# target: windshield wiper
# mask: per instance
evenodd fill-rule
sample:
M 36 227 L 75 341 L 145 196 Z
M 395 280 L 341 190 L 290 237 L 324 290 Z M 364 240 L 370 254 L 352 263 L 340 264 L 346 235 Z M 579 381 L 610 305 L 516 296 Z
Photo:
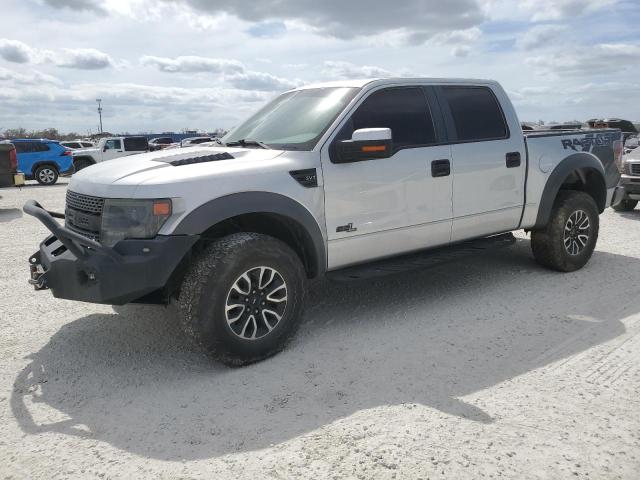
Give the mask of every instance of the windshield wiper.
M 247 147 L 259 147 L 265 149 L 272 149 L 268 145 L 264 143 L 257 140 L 249 139 L 240 139 L 240 140 L 228 142 L 227 141 L 226 146 L 232 147 L 236 146 Z

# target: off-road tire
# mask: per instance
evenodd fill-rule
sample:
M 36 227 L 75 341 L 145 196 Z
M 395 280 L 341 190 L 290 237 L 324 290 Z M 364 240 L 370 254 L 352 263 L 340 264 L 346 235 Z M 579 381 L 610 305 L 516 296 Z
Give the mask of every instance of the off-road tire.
M 574 191 L 561 191 L 558 195 L 554 204 L 548 224 L 544 228 L 532 231 L 531 240 L 532 251 L 536 262 L 545 267 L 556 271 L 569 272 L 582 268 L 590 259 L 597 242 L 599 227 L 599 215 L 597 207 L 593 198 L 584 192 Z M 565 244 L 565 230 L 571 217 L 578 212 L 584 212 L 588 218 L 589 226 L 588 238 L 584 247 L 576 254 L 570 254 Z
M 626 212 L 631 211 L 635 209 L 638 203 L 638 201 L 637 200 L 625 199 L 626 200 L 622 200 L 619 204 L 612 207 L 615 210 L 621 212 Z
M 83 158 L 76 161 L 74 161 L 75 172 L 77 173 L 83 169 L 93 165 L 89 160 Z
M 34 173 L 34 177 L 39 184 L 44 185 L 52 185 L 56 183 L 58 179 L 58 172 L 56 168 L 50 165 L 42 165 L 37 168 Z
M 207 246 L 191 263 L 183 280 L 177 302 L 186 334 L 212 357 L 228 365 L 237 366 L 245 365 L 265 359 L 281 351 L 295 334 L 300 322 L 304 298 L 306 277 L 301 261 L 294 251 L 284 243 L 270 236 L 254 233 L 237 233 L 219 239 Z M 277 271 L 286 284 L 287 301 L 281 318 L 269 333 L 260 338 L 252 340 L 243 339 L 235 333 L 228 322 L 227 303 L 234 285 L 244 273 L 260 267 L 267 267 Z

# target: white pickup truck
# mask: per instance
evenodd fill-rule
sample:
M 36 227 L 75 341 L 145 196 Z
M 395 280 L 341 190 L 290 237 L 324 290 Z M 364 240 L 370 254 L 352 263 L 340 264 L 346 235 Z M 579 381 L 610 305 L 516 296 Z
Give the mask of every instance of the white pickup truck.
M 100 139 L 95 147 L 76 149 L 72 151 L 75 170 L 77 172 L 87 167 L 101 162 L 135 154 L 147 152 L 149 151 L 148 141 L 146 137 L 138 136 L 127 136 L 123 137 L 107 137 Z
M 481 80 L 385 79 L 334 83 L 299 88 L 280 95 L 214 145 L 144 154 L 94 166 L 74 176 L 68 188 L 65 214 L 56 214 L 29 200 L 24 211 L 39 218 L 52 233 L 29 260 L 32 285 L 37 289 L 51 289 L 55 297 L 105 304 L 177 302 L 185 330 L 214 357 L 233 366 L 258 361 L 280 351 L 299 326 L 307 279 L 324 275 L 337 280 L 348 280 L 404 271 L 513 242 L 512 230 L 530 230 L 533 256 L 543 266 L 566 273 L 583 267 L 592 255 L 598 237 L 600 213 L 624 194 L 618 187 L 623 139 L 619 130 L 523 132 L 510 100 L 497 82 Z M 64 227 L 53 218 L 65 218 Z

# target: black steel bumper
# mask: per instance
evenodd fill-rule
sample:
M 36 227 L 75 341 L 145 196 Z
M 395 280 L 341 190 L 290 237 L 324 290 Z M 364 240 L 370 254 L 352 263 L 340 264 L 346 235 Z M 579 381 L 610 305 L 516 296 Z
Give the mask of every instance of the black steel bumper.
M 160 236 L 147 240 L 121 240 L 112 249 L 102 245 L 60 225 L 54 218 L 64 218 L 64 215 L 47 211 L 32 199 L 25 204 L 24 212 L 37 218 L 53 233 L 40 244 L 39 251 L 29 258 L 31 282 L 36 290 L 51 289 L 54 297 L 93 303 L 120 305 L 135 301 L 165 286 L 171 275 L 199 237 L 195 235 L 175 236 Z

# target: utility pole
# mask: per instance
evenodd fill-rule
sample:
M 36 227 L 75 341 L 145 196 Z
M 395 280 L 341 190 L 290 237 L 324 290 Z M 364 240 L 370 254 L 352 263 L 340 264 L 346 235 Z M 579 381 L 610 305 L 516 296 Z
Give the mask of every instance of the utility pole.
M 96 101 L 98 104 L 99 123 L 100 128 L 99 130 L 101 135 L 103 133 L 102 118 L 102 114 L 101 99 L 96 99 Z

